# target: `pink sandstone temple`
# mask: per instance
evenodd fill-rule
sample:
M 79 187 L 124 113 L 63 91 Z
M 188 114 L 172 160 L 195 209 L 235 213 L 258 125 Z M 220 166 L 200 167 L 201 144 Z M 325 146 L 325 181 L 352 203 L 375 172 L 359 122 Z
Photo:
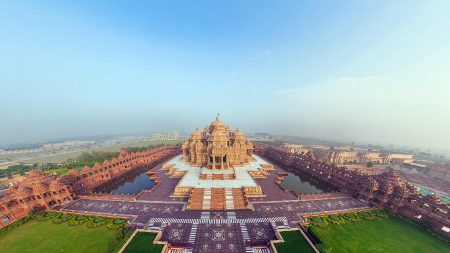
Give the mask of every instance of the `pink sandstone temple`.
M 230 127 L 224 124 L 217 115 L 214 121 L 202 131 L 196 129 L 188 139 L 181 145 L 182 155 L 176 157 L 164 165 L 163 169 L 168 170 L 167 174 L 174 178 L 180 178 L 171 197 L 189 198 L 187 209 L 192 210 L 228 210 L 247 209 L 251 208 L 248 198 L 255 197 L 264 197 L 263 190 L 255 179 L 264 178 L 269 174 L 267 170 L 273 170 L 273 166 L 253 154 L 253 145 L 238 128 L 234 133 Z
M 248 141 L 243 133 L 238 129 L 234 132 L 219 119 L 219 113 L 215 120 L 210 125 L 205 127 L 203 133 L 197 129 L 192 133 L 191 138 L 187 140 L 182 144 L 183 160 L 196 166 L 205 167 L 212 169 L 225 169 L 231 166 L 237 166 L 246 164 L 252 159 L 253 147 L 252 143 Z
M 291 153 L 282 148 L 274 146 L 253 146 L 239 130 L 233 131 L 217 117 L 203 132 L 196 130 L 181 146 L 164 146 L 145 151 L 130 153 L 123 151 L 116 157 L 111 160 L 98 163 L 91 167 L 87 167 L 64 176 L 48 175 L 40 171 L 34 171 L 28 174 L 25 180 L 0 193 L 0 228 L 24 216 L 30 211 L 36 208 L 52 209 L 58 206 L 65 206 L 82 197 L 90 194 L 97 188 L 110 183 L 141 166 L 153 168 L 165 161 L 168 161 L 158 169 L 158 176 L 149 171 L 157 185 L 168 185 L 166 188 L 159 186 L 162 192 L 172 199 L 187 200 L 186 210 L 233 210 L 254 209 L 255 204 L 249 201 L 249 198 L 260 200 L 272 195 L 272 175 L 276 176 L 276 184 L 280 185 L 287 173 L 276 168 L 258 156 L 262 156 L 278 165 L 311 175 L 338 188 L 341 193 L 352 197 L 372 206 L 380 207 L 420 222 L 431 222 L 433 231 L 448 237 L 450 233 L 450 206 L 442 201 L 435 195 L 421 196 L 415 187 L 407 183 L 392 169 L 378 175 L 362 174 L 350 169 L 317 159 L 309 152 L 298 154 Z M 160 175 L 164 175 L 165 181 L 160 181 Z M 307 196 L 299 195 L 299 199 Z

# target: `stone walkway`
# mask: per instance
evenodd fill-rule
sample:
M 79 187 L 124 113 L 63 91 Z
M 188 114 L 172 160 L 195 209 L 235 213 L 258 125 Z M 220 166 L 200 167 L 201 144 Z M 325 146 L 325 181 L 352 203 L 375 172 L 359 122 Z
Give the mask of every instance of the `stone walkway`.
M 256 180 L 262 187 L 267 197 L 251 199 L 253 210 L 213 211 L 186 211 L 187 199 L 171 198 L 171 194 L 179 180 L 170 178 L 158 166 L 155 170 L 161 179 L 161 183 L 156 188 L 149 192 L 143 192 L 135 200 L 111 200 L 88 198 L 79 199 L 61 208 L 60 210 L 86 214 L 116 216 L 126 216 L 131 217 L 131 223 L 140 228 L 160 229 L 163 233 L 162 241 L 166 241 L 175 246 L 191 248 L 193 253 L 216 252 L 252 252 L 252 246 L 266 246 L 269 241 L 275 239 L 275 229 L 289 227 L 301 220 L 304 215 L 355 211 L 370 208 L 365 204 L 349 196 L 341 195 L 324 195 L 320 198 L 303 200 L 293 193 L 284 191 L 279 185 L 275 183 L 276 171 L 272 171 L 268 178 Z

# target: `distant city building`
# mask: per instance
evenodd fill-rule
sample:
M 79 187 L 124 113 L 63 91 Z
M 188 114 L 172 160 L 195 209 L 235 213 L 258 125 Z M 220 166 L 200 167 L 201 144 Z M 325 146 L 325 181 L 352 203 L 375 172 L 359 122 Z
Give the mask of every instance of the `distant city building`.
M 310 147 L 297 144 L 285 143 L 284 143 L 279 147 L 285 152 L 291 154 L 298 155 L 300 154 L 305 155 L 312 151 L 312 148 Z
M 427 166 L 427 170 L 426 174 L 433 177 L 439 178 L 450 181 L 450 164 L 430 164 Z
M 156 133 L 151 136 L 151 140 L 160 141 L 175 141 L 180 140 L 182 139 L 180 134 L 179 131 L 168 131 L 166 132 Z
M 252 141 L 272 141 L 274 140 L 272 136 L 268 133 L 255 133 L 255 134 L 251 136 L 250 135 L 248 139 Z
M 84 141 L 78 140 L 80 141 L 69 141 L 54 143 L 48 143 L 36 148 L 24 149 L 16 149 L 0 150 L 0 154 L 23 154 L 41 152 L 45 152 L 49 151 L 52 152 L 66 150 L 71 149 L 69 150 L 80 148 L 88 148 L 96 144 L 96 141 Z
M 412 154 L 392 153 L 388 152 L 367 150 L 357 149 L 353 150 L 349 147 L 340 147 L 336 148 L 330 148 L 326 149 L 322 148 L 313 148 L 313 151 L 315 158 L 321 161 L 339 164 L 350 163 L 357 163 L 362 164 L 370 162 L 384 164 L 389 164 L 393 163 L 398 164 L 402 164 L 406 161 L 412 159 L 414 155 Z

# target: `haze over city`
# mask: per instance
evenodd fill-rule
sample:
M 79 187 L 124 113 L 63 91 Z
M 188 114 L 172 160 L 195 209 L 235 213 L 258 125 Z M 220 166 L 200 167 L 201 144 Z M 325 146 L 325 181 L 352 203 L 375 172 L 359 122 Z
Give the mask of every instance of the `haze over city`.
M 142 133 L 173 129 L 189 132 L 196 127 L 203 128 L 218 111 L 227 123 L 249 133 L 258 132 L 365 143 L 403 145 L 449 151 L 450 135 L 450 32 L 450 1 L 385 1 L 307 2 L 287 1 L 279 5 L 267 1 L 214 1 L 193 5 L 187 1 L 142 2 L 80 1 L 73 2 L 51 1 L 34 2 L 6 1 L 0 4 L 0 145 L 63 137 Z

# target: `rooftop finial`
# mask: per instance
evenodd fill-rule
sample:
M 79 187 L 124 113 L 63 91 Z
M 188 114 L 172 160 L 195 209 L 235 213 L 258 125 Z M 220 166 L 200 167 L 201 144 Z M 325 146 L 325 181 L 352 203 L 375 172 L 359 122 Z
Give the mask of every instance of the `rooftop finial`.
M 216 119 L 219 119 L 220 115 L 220 113 L 217 113 Z

